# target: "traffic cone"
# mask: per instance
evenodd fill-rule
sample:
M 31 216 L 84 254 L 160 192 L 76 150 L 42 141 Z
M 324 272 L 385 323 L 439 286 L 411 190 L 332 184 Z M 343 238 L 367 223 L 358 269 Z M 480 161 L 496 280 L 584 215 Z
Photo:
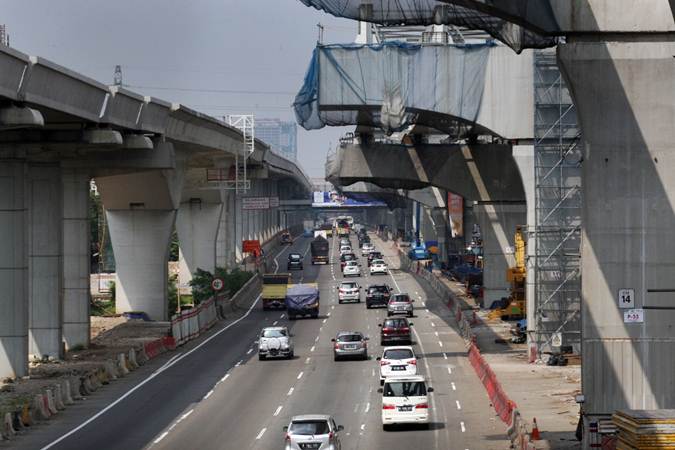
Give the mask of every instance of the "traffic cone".
M 532 430 L 530 436 L 531 440 L 540 440 L 541 438 L 537 423 L 536 418 L 533 418 L 533 423 Z

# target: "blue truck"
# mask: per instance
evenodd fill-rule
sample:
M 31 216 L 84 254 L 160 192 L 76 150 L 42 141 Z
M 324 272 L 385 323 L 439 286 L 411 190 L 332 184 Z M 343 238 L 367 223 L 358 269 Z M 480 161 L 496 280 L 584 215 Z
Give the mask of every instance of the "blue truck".
M 285 300 L 288 317 L 291 321 L 299 317 L 310 316 L 317 319 L 319 314 L 320 298 L 318 286 L 315 282 L 306 284 L 289 285 L 286 294 Z

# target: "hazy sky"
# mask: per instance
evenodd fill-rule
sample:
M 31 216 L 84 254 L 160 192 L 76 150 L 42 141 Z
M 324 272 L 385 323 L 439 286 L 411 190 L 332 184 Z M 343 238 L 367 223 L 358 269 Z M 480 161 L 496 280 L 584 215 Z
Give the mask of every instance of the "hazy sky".
M 305 6 L 296 0 L 0 0 L 0 22 L 7 25 L 12 47 L 31 55 L 41 56 L 105 83 L 111 83 L 115 65 L 122 65 L 125 83 L 137 92 L 173 102 L 181 102 L 195 109 L 215 116 L 252 113 L 259 117 L 276 117 L 295 120 L 290 105 L 299 89 L 317 39 L 317 22 L 325 26 L 325 43 L 352 42 L 356 33 L 356 22 L 337 19 Z M 299 160 L 311 176 L 323 176 L 326 150 L 348 129 L 332 128 L 308 132 L 298 127 Z M 248 91 L 248 93 L 197 93 L 193 89 Z

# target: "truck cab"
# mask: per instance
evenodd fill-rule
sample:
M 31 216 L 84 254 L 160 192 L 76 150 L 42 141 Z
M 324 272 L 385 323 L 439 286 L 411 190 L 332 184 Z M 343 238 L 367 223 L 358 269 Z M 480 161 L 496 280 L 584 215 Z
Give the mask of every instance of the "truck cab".
M 285 309 L 285 299 L 289 283 L 291 279 L 291 275 L 288 273 L 283 273 L 281 274 L 264 274 L 262 278 L 263 286 L 261 299 L 262 299 L 263 310 L 278 309 Z

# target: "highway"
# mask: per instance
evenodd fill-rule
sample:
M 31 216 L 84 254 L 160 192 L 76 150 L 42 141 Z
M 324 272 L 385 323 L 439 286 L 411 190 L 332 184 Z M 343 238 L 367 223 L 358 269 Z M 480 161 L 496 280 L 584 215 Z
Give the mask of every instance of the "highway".
M 378 325 L 386 315 L 385 309 L 367 310 L 364 303 L 338 305 L 336 285 L 342 280 L 333 242 L 331 265 L 312 266 L 307 256 L 304 270 L 293 273 L 294 282 L 319 282 L 321 298 L 320 318 L 289 321 L 282 311 L 263 311 L 258 301 L 242 319 L 211 335 L 210 340 L 178 355 L 168 367 L 158 372 L 146 372 L 147 376 L 135 390 L 85 424 L 67 421 L 48 433 L 40 433 L 40 448 L 63 449 L 271 449 L 284 447 L 282 428 L 294 414 L 331 413 L 345 429 L 342 433 L 342 449 L 508 449 L 503 425 L 496 419 L 484 390 L 466 359 L 463 341 L 456 332 L 447 307 L 429 288 L 408 274 L 395 270 L 387 276 L 353 278 L 364 287 L 373 282 L 385 282 L 415 298 L 414 346 L 420 360 L 418 367 L 435 390 L 431 397 L 432 424 L 429 430 L 409 428 L 383 432 L 380 417 L 381 400 L 378 391 L 378 364 L 375 358 L 381 351 Z M 295 359 L 258 361 L 255 342 L 262 326 L 288 325 L 295 343 Z M 340 330 L 359 330 L 371 337 L 368 361 L 333 361 L 331 338 Z M 294 250 L 306 255 L 310 239 L 300 238 L 278 256 L 280 271 L 284 271 L 287 253 Z M 398 267 L 395 249 L 373 237 L 374 242 L 389 261 L 390 267 Z

